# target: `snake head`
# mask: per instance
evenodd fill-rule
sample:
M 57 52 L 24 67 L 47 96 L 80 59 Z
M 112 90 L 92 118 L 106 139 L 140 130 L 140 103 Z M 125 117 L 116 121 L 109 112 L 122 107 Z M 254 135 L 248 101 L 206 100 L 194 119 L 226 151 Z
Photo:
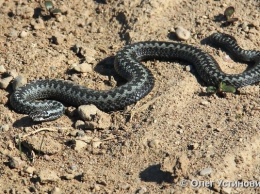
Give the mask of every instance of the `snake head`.
M 51 121 L 56 119 L 60 117 L 61 117 L 64 112 L 64 108 L 61 110 L 57 110 L 53 109 L 45 110 L 39 109 L 41 110 L 34 110 L 30 112 L 29 117 L 33 119 L 31 120 L 38 122 L 47 121 Z

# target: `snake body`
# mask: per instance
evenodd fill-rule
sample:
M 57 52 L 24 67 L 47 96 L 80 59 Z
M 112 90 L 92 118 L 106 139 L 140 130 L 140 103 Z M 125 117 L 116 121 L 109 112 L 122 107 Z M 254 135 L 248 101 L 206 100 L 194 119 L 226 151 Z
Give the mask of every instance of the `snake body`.
M 103 111 L 110 111 L 122 109 L 126 106 L 134 103 L 142 98 L 150 92 L 154 85 L 154 77 L 149 69 L 142 65 L 140 61 L 150 59 L 157 59 L 170 60 L 178 58 L 185 60 L 193 64 L 198 74 L 207 85 L 217 86 L 220 82 L 224 82 L 237 88 L 260 81 L 260 52 L 253 50 L 245 50 L 238 46 L 237 41 L 230 35 L 219 33 L 215 33 L 210 36 L 210 40 L 217 45 L 229 51 L 235 57 L 241 61 L 246 62 L 254 62 L 253 67 L 239 74 L 227 74 L 222 71 L 216 61 L 208 54 L 200 49 L 190 45 L 180 43 L 152 41 L 140 42 L 125 46 L 122 50 L 117 53 L 114 65 L 116 72 L 128 81 L 125 85 L 106 91 L 98 91 L 83 87 L 72 82 L 68 81 L 54 79 L 40 80 L 34 81 L 19 88 L 11 95 L 10 102 L 13 108 L 18 112 L 28 114 L 35 121 L 49 121 L 59 118 L 64 112 L 64 107 L 61 102 L 67 103 L 73 106 L 78 106 L 86 104 L 93 104 Z M 48 100 L 37 101 L 40 99 L 52 99 Z

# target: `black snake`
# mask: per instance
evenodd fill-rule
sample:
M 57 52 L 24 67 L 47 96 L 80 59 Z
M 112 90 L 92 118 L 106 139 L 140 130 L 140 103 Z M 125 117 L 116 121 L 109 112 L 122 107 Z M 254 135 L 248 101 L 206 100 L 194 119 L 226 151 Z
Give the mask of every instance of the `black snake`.
M 210 36 L 211 41 L 221 47 L 223 47 L 239 60 L 245 62 L 254 62 L 254 66 L 243 73 L 233 75 L 224 73 L 220 68 L 218 64 L 210 55 L 199 49 L 190 45 L 180 43 L 153 41 L 140 42 L 125 46 L 122 50 L 117 53 L 114 66 L 116 71 L 124 78 L 128 81 L 125 85 L 106 91 L 98 91 L 87 88 L 68 81 L 54 79 L 40 80 L 34 81 L 19 88 L 11 95 L 10 102 L 13 108 L 18 112 L 28 114 L 35 121 L 47 121 L 59 118 L 64 112 L 64 107 L 61 101 L 77 107 L 86 104 L 94 104 L 100 109 L 106 111 L 118 110 L 139 100 L 149 93 L 152 89 L 154 85 L 154 78 L 150 70 L 140 63 L 141 60 L 156 59 L 171 60 L 177 58 L 185 60 L 193 64 L 198 74 L 207 85 L 217 86 L 220 82 L 224 82 L 237 88 L 260 81 L 260 51 L 250 50 L 244 50 L 238 46 L 236 40 L 230 35 L 219 33 L 215 33 Z M 40 99 L 53 99 L 49 100 L 37 101 Z

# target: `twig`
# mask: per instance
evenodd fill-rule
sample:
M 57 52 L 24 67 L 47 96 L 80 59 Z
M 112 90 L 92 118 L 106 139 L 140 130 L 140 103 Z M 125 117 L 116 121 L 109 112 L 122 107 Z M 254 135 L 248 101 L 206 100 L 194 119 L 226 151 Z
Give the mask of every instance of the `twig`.
M 41 128 L 39 129 L 38 129 L 29 133 L 22 136 L 22 140 L 23 139 L 31 135 L 33 135 L 39 132 L 44 131 L 48 131 L 57 132 L 58 130 L 57 129 L 49 128 Z

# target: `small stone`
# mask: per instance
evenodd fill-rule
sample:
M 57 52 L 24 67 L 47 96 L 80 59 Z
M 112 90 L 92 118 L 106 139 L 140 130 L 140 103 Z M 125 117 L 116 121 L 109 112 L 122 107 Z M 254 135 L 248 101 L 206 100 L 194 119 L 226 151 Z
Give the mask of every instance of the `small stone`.
M 76 135 L 78 136 L 76 137 L 84 137 L 86 135 L 84 131 L 80 130 L 79 130 Z
M 94 191 L 97 191 L 95 192 L 100 191 L 101 188 L 100 187 L 98 184 L 95 184 L 94 187 Z
M 96 127 L 96 123 L 95 122 L 87 121 L 85 123 L 85 128 L 91 130 L 95 129 Z
M 25 167 L 24 172 L 31 174 L 32 174 L 37 170 L 33 167 L 30 166 L 26 168 Z
M 73 146 L 72 147 L 73 149 L 78 151 L 86 147 L 87 145 L 87 143 L 81 140 L 74 140 Z
M 68 115 L 70 117 L 74 117 L 76 115 L 77 111 L 78 110 L 74 107 L 68 107 L 66 110 L 66 115 Z
M 43 157 L 46 161 L 50 161 L 51 159 L 52 158 L 48 155 L 47 154 L 43 155 Z
M 39 178 L 41 183 L 43 183 L 56 182 L 60 180 L 60 179 L 54 171 L 49 169 L 43 169 L 45 170 L 41 170 L 38 175 Z
M 79 80 L 79 76 L 76 74 L 72 74 L 74 75 L 71 75 L 70 79 L 75 82 L 78 80 Z M 75 67 L 71 68 L 73 69 Z M 74 69 L 74 70 L 75 70 L 76 69 Z
M 89 56 L 87 57 L 91 57 L 95 56 L 96 52 L 94 49 L 85 47 L 82 47 L 80 51 L 81 54 L 86 57 Z
M 55 15 L 56 21 L 61 22 L 63 22 L 64 18 L 64 16 L 60 14 L 57 14 Z
M 198 148 L 199 146 L 199 144 L 197 142 L 193 144 L 193 146 L 194 150 Z
M 188 145 L 189 150 L 194 150 L 198 148 L 199 144 L 197 143 L 192 143 Z
M 2 65 L 0 65 L 0 73 L 5 73 L 6 71 L 5 67 Z
M 60 188 L 56 187 L 55 187 L 51 190 L 51 194 L 62 194 L 62 192 Z
M 20 159 L 22 158 L 19 157 L 10 157 L 9 160 L 9 166 L 12 168 L 20 169 L 24 167 L 26 164 L 26 162 Z
M 190 72 L 192 68 L 192 66 L 191 65 L 187 65 L 186 67 L 185 65 L 185 71 Z
M 221 189 L 221 193 L 226 194 L 231 194 L 232 192 L 232 187 L 224 187 Z
M 33 26 L 35 30 L 44 29 L 45 27 L 44 22 L 40 17 L 39 19 L 33 20 L 31 22 L 32 27 Z
M 79 130 L 74 130 L 70 132 L 69 135 L 74 136 L 72 137 L 76 137 Z
M 91 121 L 93 118 L 97 113 L 99 109 L 96 106 L 92 105 L 81 105 L 83 106 L 79 106 L 78 109 L 79 116 L 84 120 L 87 121 Z
M 204 168 L 206 169 L 202 169 L 199 174 L 202 176 L 204 176 L 208 175 L 212 173 L 212 168 Z
M 84 63 L 80 64 L 73 66 L 73 70 L 74 70 L 81 73 L 93 72 L 93 68 L 91 64 L 87 63 Z
M 99 148 L 102 142 L 100 140 L 96 140 L 92 142 L 92 147 L 95 148 Z
M 130 184 L 123 182 L 125 183 L 120 183 L 119 186 L 121 189 L 126 190 L 130 188 L 131 187 Z
M 64 176 L 66 180 L 71 180 L 75 178 L 75 175 L 70 173 L 66 174 Z
M 77 120 L 75 123 L 75 128 L 78 129 L 84 130 L 87 129 L 85 125 L 85 122 L 81 120 Z M 77 134 L 76 135 L 77 137 Z
M 91 63 L 92 64 L 96 62 L 94 56 L 96 53 L 96 51 L 94 49 L 80 46 L 81 45 L 77 44 L 73 46 L 73 51 L 77 54 L 79 54 L 85 57 L 85 61 L 88 63 Z
M 26 31 L 22 31 L 19 35 L 20 38 L 24 38 L 28 36 L 28 32 Z
M 26 84 L 27 83 L 27 79 L 23 76 L 22 75 L 18 75 L 17 78 L 16 76 L 12 84 L 12 86 L 14 91 L 20 87 Z
M 51 38 L 51 42 L 54 44 L 58 45 L 62 43 L 63 42 L 65 38 L 64 35 L 63 35 L 60 33 L 56 32 Z
M 78 166 L 74 164 L 70 166 L 70 169 L 73 171 L 77 170 L 78 167 L 76 167 Z
M 249 30 L 248 25 L 248 23 L 247 22 L 243 22 L 241 26 L 244 31 L 247 32 Z
M 139 194 L 145 194 L 147 192 L 147 188 L 144 186 L 143 186 L 139 189 L 138 189 L 136 193 Z
M 158 148 L 160 144 L 160 141 L 156 139 L 155 139 L 148 141 L 148 146 L 152 148 Z
M 95 58 L 90 56 L 85 56 L 85 60 L 86 62 L 91 64 L 95 64 L 96 62 Z
M 177 37 L 181 40 L 188 40 L 190 37 L 191 36 L 189 31 L 184 28 L 180 26 L 175 29 L 175 30 Z
M 111 124 L 111 120 L 110 115 L 99 110 L 96 106 L 92 105 L 83 105 L 79 107 L 78 108 L 78 112 L 81 118 L 86 121 L 85 124 L 86 128 L 89 129 L 96 129 L 96 128 L 100 129 L 104 129 L 109 128 Z
M 11 81 L 13 80 L 13 77 L 10 76 L 2 79 L 0 79 L 0 88 L 2 89 L 6 89 Z
M 202 105 L 207 106 L 211 103 L 205 100 L 204 100 L 199 103 Z
M 9 125 L 7 124 L 2 125 L 0 127 L 0 131 L 5 132 L 9 130 Z

